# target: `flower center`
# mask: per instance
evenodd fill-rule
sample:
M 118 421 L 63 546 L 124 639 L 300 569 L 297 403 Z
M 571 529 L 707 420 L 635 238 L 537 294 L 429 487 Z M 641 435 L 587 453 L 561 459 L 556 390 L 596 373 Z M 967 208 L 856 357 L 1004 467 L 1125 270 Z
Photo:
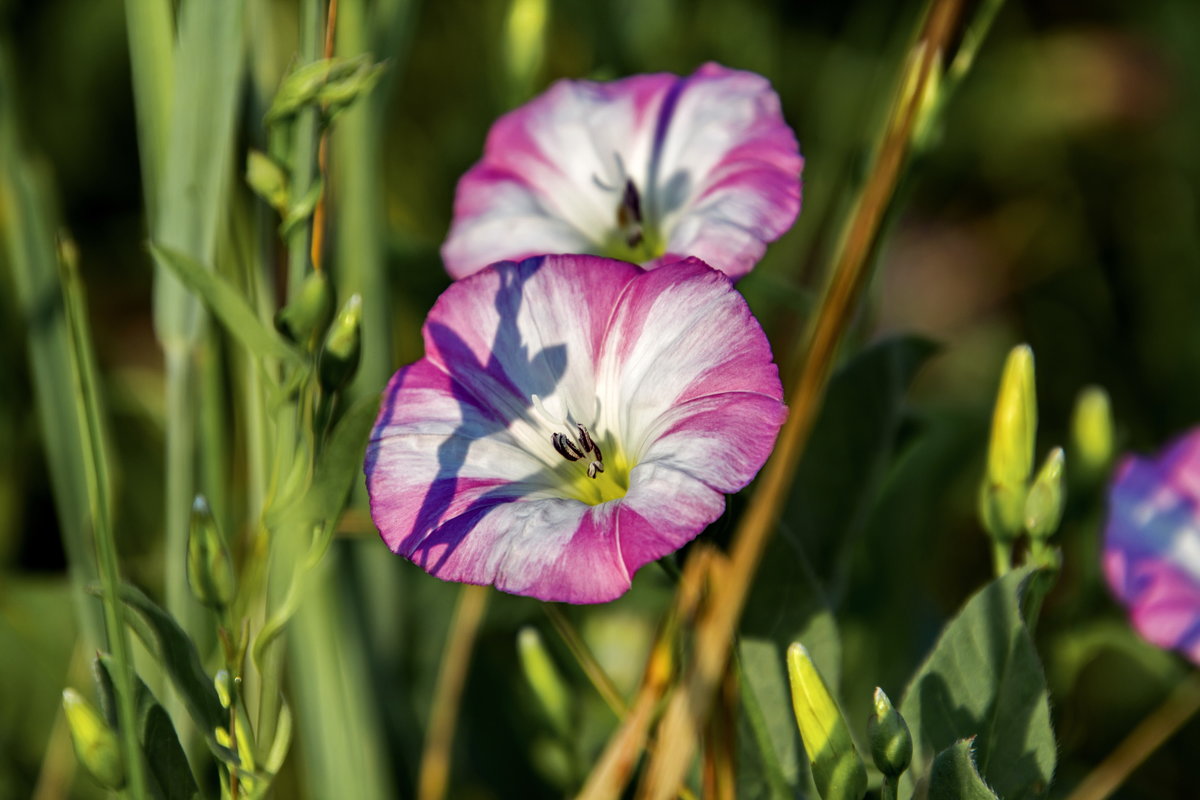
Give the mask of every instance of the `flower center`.
M 623 497 L 628 489 L 628 467 L 622 453 L 618 450 L 611 455 L 607 469 L 602 449 L 584 425 L 577 423 L 575 432 L 569 434 L 558 431 L 551 434 L 551 444 L 559 455 L 571 465 L 564 476 L 569 481 L 570 493 L 583 502 L 594 505 Z
M 615 211 L 615 227 L 610 232 L 599 254 L 605 256 L 635 263 L 644 263 L 662 256 L 665 251 L 665 241 L 645 218 L 642 205 L 642 196 L 634 180 L 626 175 L 624 165 L 618 153 L 614 155 L 620 177 L 614 185 L 605 182 L 596 177 L 595 182 L 605 190 L 620 194 Z

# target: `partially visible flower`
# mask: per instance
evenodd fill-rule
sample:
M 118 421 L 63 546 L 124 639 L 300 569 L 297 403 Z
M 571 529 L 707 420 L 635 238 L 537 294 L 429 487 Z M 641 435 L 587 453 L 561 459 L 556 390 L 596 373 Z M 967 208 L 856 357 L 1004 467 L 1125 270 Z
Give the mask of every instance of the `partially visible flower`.
M 636 569 L 683 546 L 723 512 L 726 494 L 746 486 L 767 458 L 786 413 L 778 374 L 764 333 L 727 277 L 693 258 L 648 272 L 629 263 L 589 256 L 548 256 L 496 264 L 449 287 L 431 310 L 424 327 L 426 357 L 398 371 L 389 384 L 368 448 L 365 468 L 373 518 L 388 546 L 438 577 L 553 601 L 601 603 L 625 592 Z
M 1133 625 L 1144 638 L 1161 647 L 1179 650 L 1200 665 L 1200 427 L 1175 440 L 1158 458 L 1126 457 L 1119 465 L 1110 489 L 1104 558 L 1104 568 L 1110 585 L 1120 601 L 1128 607 Z
M 693 256 L 737 279 L 751 270 L 767 246 L 791 226 L 800 209 L 802 161 L 794 135 L 782 118 L 779 99 L 765 77 L 708 63 L 686 79 L 670 74 L 641 75 L 607 83 L 562 80 L 527 104 L 499 118 L 489 133 L 483 158 L 459 181 L 455 202 L 454 221 L 441 254 L 452 277 L 464 277 L 501 258 L 514 260 L 544 253 L 592 253 L 639 263 L 649 268 Z

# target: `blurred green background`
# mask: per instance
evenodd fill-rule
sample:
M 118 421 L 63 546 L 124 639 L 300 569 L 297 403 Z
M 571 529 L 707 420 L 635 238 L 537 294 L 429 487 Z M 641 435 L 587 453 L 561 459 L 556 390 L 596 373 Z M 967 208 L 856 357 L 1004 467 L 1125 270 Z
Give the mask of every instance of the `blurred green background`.
M 1194 0 L 1009 0 L 969 77 L 901 187 L 870 295 L 846 353 L 886 336 L 916 332 L 940 345 L 911 388 L 887 461 L 874 473 L 849 462 L 847 477 L 869 487 L 854 510 L 858 535 L 845 570 L 821 575 L 841 628 L 843 697 L 854 720 L 863 720 L 875 684 L 897 697 L 944 621 L 990 573 L 989 550 L 973 514 L 990 406 L 1004 355 L 1015 342 L 1029 341 L 1039 362 L 1040 454 L 1067 440 L 1070 413 L 1079 389 L 1094 382 L 1109 389 L 1122 449 L 1152 449 L 1200 419 L 1200 8 Z M 648 71 L 687 73 L 708 59 L 770 77 L 806 157 L 804 211 L 742 287 L 769 332 L 786 375 L 794 373 L 797 335 L 817 290 L 841 220 L 860 183 L 919 5 L 911 2 L 795 2 L 759 0 L 631 0 L 550 2 L 541 36 L 514 34 L 509 15 L 540 5 L 481 0 L 379 4 L 378 58 L 389 59 L 389 76 L 381 86 L 384 235 L 394 367 L 420 357 L 419 325 L 447 281 L 436 252 L 449 224 L 455 181 L 477 158 L 493 118 L 561 77 L 607 78 Z M 118 463 L 118 527 L 125 573 L 152 593 L 162 595 L 163 400 L 161 357 L 151 328 L 151 288 L 123 4 L 114 0 L 0 0 L 1 89 L 25 144 L 54 185 L 62 218 L 79 245 Z M 0 490 L 0 799 L 99 795 L 87 777 L 73 775 L 73 756 L 57 715 L 61 688 L 89 684 L 64 573 L 64 557 L 32 395 L 23 319 L 15 307 L 9 269 L 0 271 Z M 1102 585 L 1097 558 L 1102 512 L 1101 486 L 1077 485 L 1061 538 L 1066 566 L 1037 632 L 1051 692 L 1061 762 L 1052 796 L 1064 796 L 1190 670 L 1185 661 L 1137 641 Z M 412 795 L 434 673 L 457 592 L 389 554 L 363 521 L 338 542 L 332 558 L 335 624 L 357 645 L 348 658 L 376 717 L 372 740 L 386 780 L 399 797 Z M 449 791 L 452 797 L 555 797 L 559 758 L 529 700 L 516 663 L 515 632 L 522 623 L 539 626 L 582 696 L 589 692 L 533 600 L 497 596 L 492 599 L 469 679 Z M 663 571 L 647 567 L 627 597 L 609 606 L 569 611 L 625 690 L 637 683 L 646 644 L 671 590 Z M 281 0 L 246 0 L 258 22 L 239 134 L 239 151 L 262 140 L 261 98 L 287 69 L 296 38 L 295 5 Z M 1200 725 L 1195 719 L 1135 773 L 1117 797 L 1193 797 Z M 302 677 L 293 695 L 301 729 L 278 796 L 323 796 L 306 752 L 341 734 L 306 716 Z M 612 724 L 598 701 L 587 700 L 577 757 L 589 764 Z

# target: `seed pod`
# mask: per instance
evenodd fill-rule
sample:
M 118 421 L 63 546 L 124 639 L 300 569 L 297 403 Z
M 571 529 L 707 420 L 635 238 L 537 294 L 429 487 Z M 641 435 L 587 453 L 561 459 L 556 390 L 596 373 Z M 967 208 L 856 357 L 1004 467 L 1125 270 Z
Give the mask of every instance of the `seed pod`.
M 197 495 L 192 508 L 188 543 L 187 572 L 189 584 L 196 599 L 204 605 L 219 610 L 228 606 L 236 592 L 236 578 L 231 558 L 207 502 L 202 495 Z
M 125 783 L 124 766 L 116 733 L 103 719 L 95 708 L 74 689 L 68 688 L 63 690 L 63 706 L 78 759 L 103 787 L 114 790 L 122 788 Z

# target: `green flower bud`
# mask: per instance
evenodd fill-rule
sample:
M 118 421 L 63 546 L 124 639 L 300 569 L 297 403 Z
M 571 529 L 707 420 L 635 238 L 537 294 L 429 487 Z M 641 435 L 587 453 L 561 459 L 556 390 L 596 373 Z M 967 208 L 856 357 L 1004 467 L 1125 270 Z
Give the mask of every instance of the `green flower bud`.
M 255 193 L 281 214 L 286 210 L 289 200 L 289 181 L 284 169 L 267 155 L 257 150 L 250 150 L 247 157 L 246 170 L 246 182 Z
M 231 558 L 207 502 L 202 495 L 197 495 L 192 508 L 188 545 L 187 572 L 189 584 L 196 599 L 203 604 L 218 610 L 228 606 L 236 593 L 236 579 Z
M 233 681 L 228 670 L 222 669 L 217 671 L 214 680 L 214 685 L 222 706 L 227 709 L 231 707 L 233 700 L 232 695 Z
M 269 124 L 294 115 L 303 108 L 317 102 L 321 91 L 328 91 L 329 86 L 352 78 L 369 64 L 369 59 L 364 55 L 349 59 L 334 58 L 318 60 L 301 66 L 284 78 L 265 117 L 265 121 Z
M 1006 361 L 994 409 L 988 454 L 987 473 L 981 493 L 980 508 L 981 519 L 994 538 L 1009 541 L 1019 535 L 1022 527 L 1026 487 L 1032 470 L 1037 423 L 1036 391 L 1033 353 L 1027 345 L 1019 345 L 1011 351 Z
M 122 788 L 125 783 L 124 766 L 116 733 L 104 720 L 95 708 L 73 689 L 69 688 L 63 690 L 63 706 L 78 759 L 103 787 L 115 790 Z
M 793 643 L 787 650 L 787 664 L 794 712 L 804 747 L 810 761 L 815 785 L 822 800 L 861 800 L 867 790 L 867 775 L 865 766 L 855 746 L 845 720 L 805 648 L 798 643 Z
M 360 347 L 361 297 L 355 293 L 344 305 L 327 333 L 318 361 L 318 374 L 322 387 L 328 391 L 337 391 L 347 384 L 357 369 L 360 357 Z
M 312 349 L 326 332 L 333 318 L 335 307 L 334 290 L 325 271 L 313 271 L 303 281 L 295 298 L 276 313 L 274 322 L 277 330 L 293 342 Z
M 1083 476 L 1094 479 L 1104 473 L 1110 465 L 1114 453 L 1113 421 L 1109 396 L 1103 388 L 1092 386 L 1083 390 L 1077 399 L 1072 418 L 1073 472 L 1078 469 Z
M 1045 540 L 1057 530 L 1063 514 L 1065 494 L 1063 488 L 1064 453 L 1060 446 L 1050 452 L 1027 495 L 1025 506 L 1025 527 L 1033 539 Z
M 536 629 L 526 626 L 518 632 L 518 648 L 521 664 L 526 678 L 546 714 L 559 734 L 565 735 L 569 734 L 571 727 L 570 695 L 552 659 Z
M 873 711 L 868 721 L 868 738 L 874 763 L 879 770 L 887 777 L 897 777 L 907 769 L 911 762 L 913 750 L 913 741 L 908 727 L 902 716 L 893 706 L 890 700 L 881 688 L 876 688 L 873 698 Z

